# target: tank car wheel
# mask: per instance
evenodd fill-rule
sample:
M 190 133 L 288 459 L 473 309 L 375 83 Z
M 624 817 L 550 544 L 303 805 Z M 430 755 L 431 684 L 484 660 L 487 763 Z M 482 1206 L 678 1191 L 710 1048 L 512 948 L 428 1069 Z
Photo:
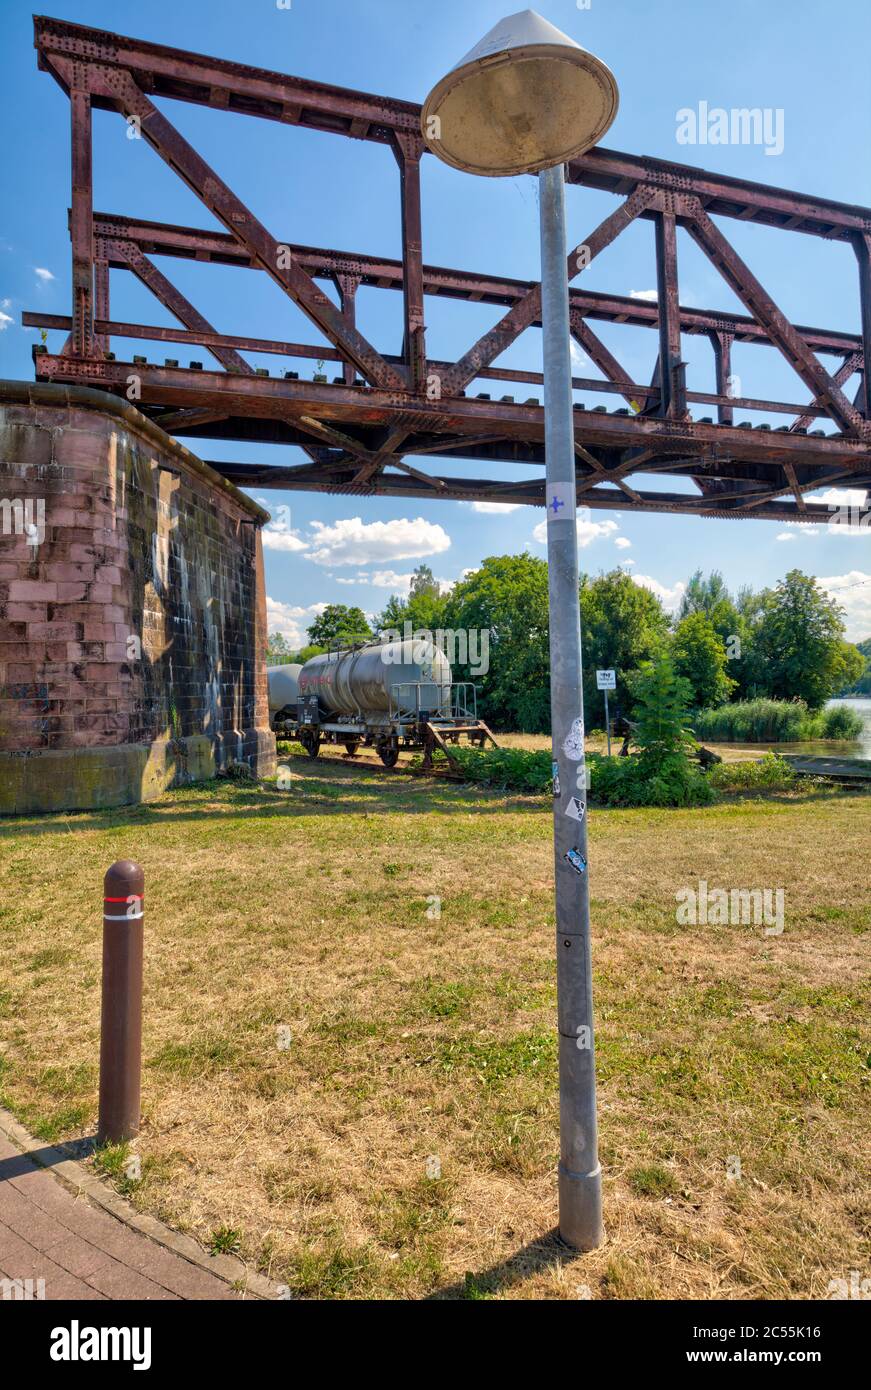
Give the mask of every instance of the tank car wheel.
M 394 767 L 398 760 L 399 749 L 397 745 L 383 740 L 377 747 L 378 754 L 385 767 L 390 768 Z
M 310 759 L 315 759 L 318 757 L 320 745 L 320 732 L 314 731 L 306 730 L 299 733 L 299 739 L 306 753 Z

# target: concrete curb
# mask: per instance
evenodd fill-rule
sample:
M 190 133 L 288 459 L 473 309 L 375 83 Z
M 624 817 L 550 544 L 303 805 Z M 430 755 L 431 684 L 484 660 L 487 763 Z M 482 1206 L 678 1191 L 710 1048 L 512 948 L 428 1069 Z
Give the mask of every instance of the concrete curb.
M 247 1297 L 275 1301 L 282 1298 L 280 1286 L 248 1267 L 235 1256 L 223 1254 L 213 1256 L 206 1254 L 196 1241 L 171 1229 L 154 1217 L 138 1212 L 112 1188 L 86 1169 L 80 1161 L 70 1156 L 64 1147 L 44 1143 L 31 1136 L 11 1113 L 0 1107 L 0 1134 L 21 1151 L 29 1156 L 35 1164 L 53 1173 L 67 1189 L 82 1196 L 133 1230 L 233 1287 L 242 1289 Z

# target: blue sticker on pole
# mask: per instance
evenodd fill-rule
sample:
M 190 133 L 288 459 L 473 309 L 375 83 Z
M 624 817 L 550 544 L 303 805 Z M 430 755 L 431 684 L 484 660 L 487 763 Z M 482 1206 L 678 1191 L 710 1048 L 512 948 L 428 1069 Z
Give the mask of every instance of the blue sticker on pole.
M 557 798 L 560 794 L 560 782 L 559 765 L 557 761 L 552 761 L 553 795 Z
M 565 859 L 575 871 L 580 875 L 586 871 L 587 861 L 577 848 L 570 848 L 565 855 Z
M 559 521 L 573 521 L 575 516 L 575 485 L 569 482 L 546 485 L 546 507 L 548 522 Z

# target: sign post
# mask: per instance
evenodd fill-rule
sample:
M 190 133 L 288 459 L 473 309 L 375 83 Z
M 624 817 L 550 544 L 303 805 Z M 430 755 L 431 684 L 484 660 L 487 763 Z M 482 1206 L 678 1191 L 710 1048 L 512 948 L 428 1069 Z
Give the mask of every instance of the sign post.
M 608 692 L 616 689 L 616 673 L 614 669 L 596 670 L 597 688 L 604 692 L 606 728 L 607 736 L 607 751 L 609 758 L 611 755 L 611 745 Z

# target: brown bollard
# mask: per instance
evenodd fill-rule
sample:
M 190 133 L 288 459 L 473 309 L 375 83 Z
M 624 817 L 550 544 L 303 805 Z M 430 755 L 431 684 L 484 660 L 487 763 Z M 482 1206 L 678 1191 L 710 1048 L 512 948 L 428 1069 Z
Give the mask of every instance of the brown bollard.
M 144 895 L 144 876 L 142 868 L 133 861 L 120 860 L 109 868 L 104 879 L 102 985 L 98 1144 L 126 1142 L 138 1134 L 140 1121 Z

